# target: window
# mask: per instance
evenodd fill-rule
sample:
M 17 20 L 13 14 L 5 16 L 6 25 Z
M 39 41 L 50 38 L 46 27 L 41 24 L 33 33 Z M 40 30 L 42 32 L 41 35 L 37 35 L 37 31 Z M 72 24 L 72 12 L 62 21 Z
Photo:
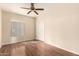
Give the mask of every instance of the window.
M 24 36 L 24 24 L 25 23 L 21 22 L 12 21 L 11 24 L 11 37 L 17 37 Z

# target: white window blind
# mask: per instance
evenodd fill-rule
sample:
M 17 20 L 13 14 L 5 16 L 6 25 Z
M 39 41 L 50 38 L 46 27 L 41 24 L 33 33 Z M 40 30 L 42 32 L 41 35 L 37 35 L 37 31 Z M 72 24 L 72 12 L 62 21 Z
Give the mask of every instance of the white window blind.
M 24 23 L 20 22 L 18 22 L 12 21 L 11 24 L 11 36 L 14 37 L 19 37 L 24 35 Z

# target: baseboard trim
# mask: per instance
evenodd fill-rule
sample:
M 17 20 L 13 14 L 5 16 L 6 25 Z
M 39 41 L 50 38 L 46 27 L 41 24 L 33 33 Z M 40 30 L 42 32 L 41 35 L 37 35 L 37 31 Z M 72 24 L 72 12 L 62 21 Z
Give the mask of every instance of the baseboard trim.
M 79 56 L 79 54 L 75 53 L 76 52 L 69 51 L 63 48 L 59 47 L 55 45 L 53 45 L 44 41 L 37 39 L 32 39 L 34 40 L 30 40 L 18 42 L 6 44 L 2 45 L 3 46 L 13 44 L 24 42 L 35 41 L 41 41 L 51 46 L 53 46 L 59 49 L 61 49 L 61 50 L 71 54 L 73 54 L 73 56 Z
M 68 52 L 73 54 L 77 56 L 79 56 L 79 53 L 73 52 L 75 51 L 70 51 L 61 47 L 57 46 L 58 45 L 53 45 L 49 43 L 45 42 L 47 41 L 39 40 L 41 41 L 42 41 L 47 44 L 52 46 L 56 46 L 55 47 Z M 40 39 L 36 39 L 38 40 Z
M 74 52 L 63 48 L 56 45 L 54 45 L 53 46 L 55 46 L 55 47 L 68 52 L 73 54 L 77 56 L 79 56 L 79 53 Z M 45 42 L 47 44 L 51 45 L 52 47 L 52 45 L 52 44 Z M 43 42 L 44 42 L 44 41 L 43 40 Z
M 13 43 L 9 42 L 9 43 L 2 44 L 2 46 L 7 45 L 19 43 L 24 42 L 32 41 L 36 41 L 38 39 L 31 39 L 33 40 L 29 40 L 19 41 Z

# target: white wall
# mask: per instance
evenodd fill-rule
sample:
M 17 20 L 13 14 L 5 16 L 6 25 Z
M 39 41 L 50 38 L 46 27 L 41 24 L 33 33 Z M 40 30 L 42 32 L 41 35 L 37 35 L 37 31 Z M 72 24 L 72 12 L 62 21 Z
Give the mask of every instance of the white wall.
M 1 15 L 2 17 L 1 12 L 1 8 L 0 10 L 0 46 L 1 48 L 1 44 L 2 34 L 2 18 Z
M 41 4 L 44 8 L 45 10 L 39 14 L 41 15 L 38 16 L 36 23 L 37 21 L 37 29 L 36 27 L 37 31 L 37 39 L 39 39 L 44 41 L 49 44 L 53 45 L 66 50 L 74 53 L 79 54 L 79 4 Z M 44 24 L 44 28 L 43 26 Z
M 13 42 L 11 41 L 14 40 L 14 43 L 22 41 L 32 40 L 35 39 L 35 18 L 31 17 L 29 17 L 22 15 L 17 14 L 5 11 L 2 11 L 2 45 L 7 44 L 9 44 Z M 22 37 L 20 37 L 16 39 L 15 38 L 13 39 L 11 39 L 10 35 L 11 27 L 11 22 L 12 20 L 23 21 L 25 25 L 25 35 Z

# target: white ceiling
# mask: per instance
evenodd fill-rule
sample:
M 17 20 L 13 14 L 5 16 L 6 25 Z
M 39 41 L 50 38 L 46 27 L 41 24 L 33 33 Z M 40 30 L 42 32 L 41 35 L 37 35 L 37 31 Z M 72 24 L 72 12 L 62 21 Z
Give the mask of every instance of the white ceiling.
M 7 11 L 13 12 L 24 15 L 34 17 L 38 16 L 36 14 L 32 12 L 33 13 L 28 14 L 26 13 L 30 10 L 21 9 L 20 7 L 28 7 L 29 8 L 30 7 L 30 3 L 0 3 L 0 8 Z M 45 8 L 41 5 L 43 4 L 37 4 L 36 2 L 35 7 L 41 8 Z M 40 12 L 43 12 L 41 11 L 37 11 L 40 15 Z
M 0 3 L 0 7 L 2 9 L 11 12 L 17 13 L 22 15 L 31 16 L 31 17 L 36 17 L 39 16 L 41 13 L 44 14 L 44 12 L 47 13 L 51 10 L 51 11 L 55 11 L 56 9 L 55 9 L 57 7 L 57 8 L 60 8 L 60 6 L 62 7 L 63 6 L 63 7 L 66 7 L 66 6 L 68 7 L 68 6 L 73 6 L 72 8 L 74 7 L 78 7 L 79 6 L 79 4 L 56 4 L 56 3 L 35 3 L 35 6 L 36 8 L 44 8 L 44 11 L 37 11 L 39 13 L 39 15 L 36 15 L 34 12 L 32 12 L 30 14 L 27 14 L 28 11 L 30 10 L 21 9 L 20 7 L 26 7 L 29 8 L 30 7 L 30 3 Z M 59 5 L 61 5 L 59 6 Z M 69 8 L 70 8 L 70 7 Z M 50 13 L 51 13 L 51 12 Z

